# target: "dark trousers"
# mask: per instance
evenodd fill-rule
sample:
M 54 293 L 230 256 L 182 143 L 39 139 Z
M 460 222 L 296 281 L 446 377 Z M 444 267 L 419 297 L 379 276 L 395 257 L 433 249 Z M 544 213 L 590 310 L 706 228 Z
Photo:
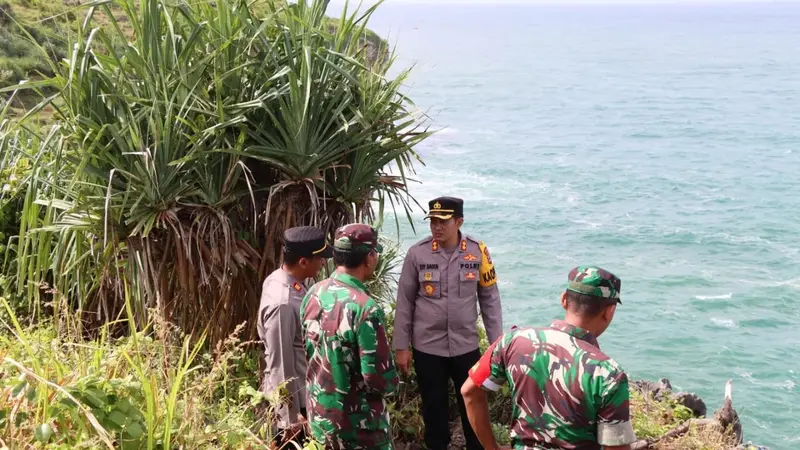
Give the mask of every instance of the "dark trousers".
M 469 423 L 460 389 L 468 377 L 468 371 L 480 358 L 480 353 L 478 349 L 471 352 L 454 357 L 444 357 L 427 354 L 414 349 L 413 353 L 415 369 L 422 402 L 422 414 L 425 425 L 425 442 L 427 447 L 432 450 L 446 450 L 450 441 L 448 388 L 449 380 L 453 381 L 464 433 L 468 450 L 483 450 Z
M 302 428 L 293 433 L 286 429 L 279 429 L 273 439 L 274 447 L 276 449 L 293 449 L 297 448 L 291 443 L 294 442 L 302 446 L 307 438 L 307 434 L 303 428 Z M 306 418 L 308 417 L 306 413 L 306 408 L 301 408 L 301 414 Z

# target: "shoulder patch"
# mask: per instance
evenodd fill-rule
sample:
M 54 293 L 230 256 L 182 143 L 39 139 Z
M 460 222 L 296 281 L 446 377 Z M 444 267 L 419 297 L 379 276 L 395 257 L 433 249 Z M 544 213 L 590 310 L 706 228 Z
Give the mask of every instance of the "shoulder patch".
M 294 282 L 292 286 L 298 293 L 301 292 L 302 292 L 302 287 L 299 283 L 295 282 Z
M 471 236 L 466 234 L 465 234 L 462 236 L 463 240 L 472 242 L 480 245 L 482 242 Z
M 479 242 L 479 246 L 481 255 L 480 276 L 479 285 L 482 287 L 489 287 L 497 283 L 497 278 L 496 272 L 487 247 L 483 242 Z

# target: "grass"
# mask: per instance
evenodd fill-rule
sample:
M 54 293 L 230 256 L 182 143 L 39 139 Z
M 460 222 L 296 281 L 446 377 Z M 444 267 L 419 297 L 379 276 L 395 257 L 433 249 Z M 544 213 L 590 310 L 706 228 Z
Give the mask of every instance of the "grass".
M 683 424 L 694 417 L 691 410 L 672 401 L 658 401 L 635 390 L 632 389 L 630 406 L 635 433 L 638 439 L 649 439 L 661 437 L 669 431 Z M 733 435 L 719 426 L 711 425 L 702 427 L 694 426 L 690 427 L 689 432 L 677 438 L 659 442 L 654 446 L 654 450 L 729 450 L 735 446 Z
M 257 356 L 235 335 L 209 351 L 167 323 L 153 322 L 146 328 L 121 339 L 112 339 L 104 332 L 97 340 L 83 341 L 77 336 L 58 334 L 52 325 L 44 323 L 34 327 L 22 328 L 6 302 L 2 300 L 4 312 L 0 317 L 0 359 L 0 448 L 112 448 L 135 449 L 174 448 L 261 448 L 271 437 L 267 414 L 257 414 L 257 407 L 264 407 L 265 396 L 258 391 Z

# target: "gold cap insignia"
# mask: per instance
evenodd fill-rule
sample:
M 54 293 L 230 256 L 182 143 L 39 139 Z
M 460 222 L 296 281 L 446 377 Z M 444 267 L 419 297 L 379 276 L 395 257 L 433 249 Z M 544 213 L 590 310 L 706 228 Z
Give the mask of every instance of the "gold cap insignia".
M 441 209 L 442 207 L 442 205 L 438 202 L 436 202 L 433 206 L 434 209 Z

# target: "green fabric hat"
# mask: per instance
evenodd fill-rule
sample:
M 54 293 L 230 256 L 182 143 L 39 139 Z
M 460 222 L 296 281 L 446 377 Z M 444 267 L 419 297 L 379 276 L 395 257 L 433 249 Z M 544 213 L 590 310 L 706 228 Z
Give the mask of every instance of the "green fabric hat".
M 615 299 L 620 303 L 621 280 L 613 274 L 601 268 L 594 266 L 585 266 L 581 265 L 571 270 L 568 277 L 567 290 L 582 294 L 604 299 Z

